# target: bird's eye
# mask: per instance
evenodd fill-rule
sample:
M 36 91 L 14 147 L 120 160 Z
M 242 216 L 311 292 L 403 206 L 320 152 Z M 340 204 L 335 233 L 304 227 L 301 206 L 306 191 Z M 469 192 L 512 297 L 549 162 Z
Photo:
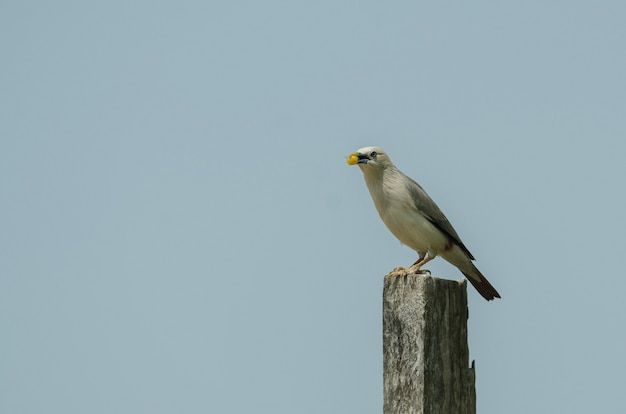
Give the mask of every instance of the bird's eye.
M 372 151 L 370 154 L 371 158 L 375 158 L 377 157 L 377 153 L 376 151 Z

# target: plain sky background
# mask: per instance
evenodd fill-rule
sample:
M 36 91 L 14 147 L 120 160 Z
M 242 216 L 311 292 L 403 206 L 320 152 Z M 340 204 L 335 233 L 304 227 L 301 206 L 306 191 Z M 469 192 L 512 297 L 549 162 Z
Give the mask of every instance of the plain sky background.
M 384 275 L 395 267 L 413 264 L 416 254 L 393 238 L 377 215 L 358 168 L 346 166 L 345 156 L 363 146 L 381 145 L 401 170 L 418 181 L 440 205 L 503 299 L 487 303 L 469 286 L 471 359 L 476 360 L 478 413 L 626 413 L 626 319 L 624 266 L 626 222 L 626 4 L 622 1 L 541 1 L 508 2 L 240 1 L 3 1 L 0 5 L 0 406 L 1 414 L 78 413 L 382 413 L 381 295 Z M 440 258 L 428 265 L 434 275 L 455 280 L 462 275 Z

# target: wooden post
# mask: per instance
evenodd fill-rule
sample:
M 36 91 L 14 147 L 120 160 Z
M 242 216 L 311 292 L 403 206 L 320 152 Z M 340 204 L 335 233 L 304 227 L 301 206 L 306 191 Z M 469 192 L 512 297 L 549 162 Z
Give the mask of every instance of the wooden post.
M 423 275 L 409 275 L 386 279 L 384 283 L 383 300 L 384 403 L 384 414 L 476 414 L 474 364 L 469 368 L 469 352 L 467 340 L 467 322 L 468 316 L 466 280 L 458 281 L 443 280 Z

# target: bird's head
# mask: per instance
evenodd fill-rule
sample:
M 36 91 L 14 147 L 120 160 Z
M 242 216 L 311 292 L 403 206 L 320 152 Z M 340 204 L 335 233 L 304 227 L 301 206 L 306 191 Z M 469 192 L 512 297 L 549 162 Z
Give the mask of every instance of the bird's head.
M 368 170 L 383 169 L 392 165 L 391 161 L 385 152 L 380 148 L 372 146 L 362 148 L 355 152 L 349 155 L 346 161 L 348 165 L 353 165 L 358 164 L 359 166 L 364 172 Z

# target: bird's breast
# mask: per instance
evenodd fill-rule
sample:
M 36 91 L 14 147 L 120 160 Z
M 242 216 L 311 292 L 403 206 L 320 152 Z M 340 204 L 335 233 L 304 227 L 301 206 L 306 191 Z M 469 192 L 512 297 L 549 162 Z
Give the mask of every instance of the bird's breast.
M 403 244 L 418 252 L 428 252 L 435 254 L 446 249 L 448 242 L 447 237 L 422 214 L 417 209 L 411 195 L 407 190 L 400 174 L 391 173 L 383 176 L 365 175 L 367 185 L 376 208 L 382 220 L 394 236 Z
M 424 216 L 413 207 L 406 207 L 392 203 L 383 212 L 379 211 L 380 216 L 385 224 L 394 236 L 403 244 L 419 252 L 429 252 L 433 254 L 437 254 L 445 249 L 448 242 L 447 237 Z

